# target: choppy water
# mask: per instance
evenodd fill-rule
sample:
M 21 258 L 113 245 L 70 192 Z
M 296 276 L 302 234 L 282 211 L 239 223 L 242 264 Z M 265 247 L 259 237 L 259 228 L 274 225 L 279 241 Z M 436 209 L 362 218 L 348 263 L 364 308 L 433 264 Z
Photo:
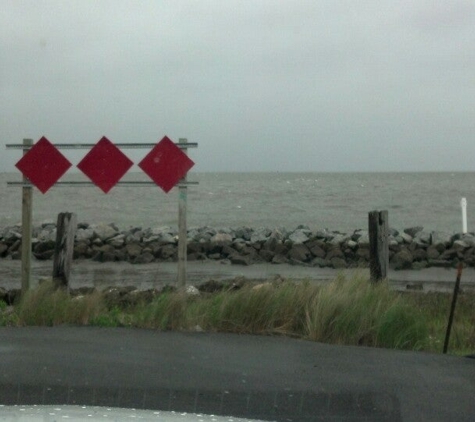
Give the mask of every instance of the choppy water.
M 188 188 L 188 226 L 236 227 L 244 225 L 254 227 L 285 227 L 290 229 L 302 224 L 317 228 L 346 231 L 367 227 L 367 213 L 374 209 L 388 209 L 391 227 L 398 228 L 421 225 L 427 229 L 454 232 L 461 231 L 461 217 L 460 198 L 467 197 L 469 231 L 473 231 L 471 224 L 471 204 L 475 204 L 475 173 L 200 173 L 191 173 L 188 180 L 199 180 L 199 185 Z M 47 220 L 56 220 L 57 213 L 64 211 L 76 212 L 80 221 L 95 222 L 113 222 L 123 229 L 132 226 L 150 227 L 177 224 L 178 195 L 176 188 L 166 195 L 157 187 L 114 187 L 108 195 L 102 193 L 97 187 L 53 187 L 45 196 L 35 189 L 33 211 L 35 224 Z M 21 222 L 21 187 L 7 187 L 6 180 L 20 180 L 20 173 L 0 173 L 0 227 Z M 135 180 L 146 180 L 142 173 L 126 176 Z M 71 180 L 84 180 L 80 174 L 67 176 Z

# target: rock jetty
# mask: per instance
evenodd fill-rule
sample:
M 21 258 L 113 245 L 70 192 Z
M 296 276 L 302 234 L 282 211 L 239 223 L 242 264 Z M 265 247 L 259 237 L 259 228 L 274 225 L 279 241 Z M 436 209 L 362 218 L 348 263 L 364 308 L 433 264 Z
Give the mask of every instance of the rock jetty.
M 214 228 L 208 227 L 190 228 L 187 233 L 188 260 L 213 260 L 236 265 L 248 265 L 263 262 L 337 268 L 363 268 L 369 266 L 369 239 L 367 230 L 356 230 L 352 233 L 324 230 L 311 230 L 306 226 L 302 225 L 293 230 L 243 227 L 235 228 Z M 74 259 L 90 259 L 101 262 L 114 261 L 126 261 L 136 264 L 156 262 L 177 261 L 178 230 L 170 227 L 142 228 L 137 226 L 122 231 L 114 224 L 97 224 L 79 223 L 75 238 Z M 421 227 L 411 227 L 400 231 L 390 228 L 389 245 L 390 266 L 394 269 L 420 269 L 428 267 L 454 267 L 462 259 L 467 266 L 475 266 L 475 234 L 451 234 L 434 231 L 428 232 Z M 37 260 L 47 260 L 53 257 L 57 226 L 52 222 L 46 222 L 34 227 L 32 251 Z M 0 227 L 0 259 L 21 259 L 21 226 Z

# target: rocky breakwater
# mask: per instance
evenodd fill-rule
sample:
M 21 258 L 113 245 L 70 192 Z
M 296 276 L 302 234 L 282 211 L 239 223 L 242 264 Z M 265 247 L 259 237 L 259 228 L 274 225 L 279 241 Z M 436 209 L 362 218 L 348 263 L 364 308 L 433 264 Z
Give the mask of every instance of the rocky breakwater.
M 337 268 L 364 268 L 369 266 L 369 242 L 368 231 L 356 229 L 352 234 L 326 230 L 311 230 L 306 226 L 300 226 L 293 230 L 243 227 L 218 229 L 209 227 L 192 228 L 187 231 L 188 260 L 215 260 L 226 264 L 247 265 L 262 262 Z M 178 230 L 168 227 L 149 228 L 143 229 L 138 227 L 121 230 L 113 224 L 103 224 L 95 225 L 80 222 L 76 233 L 74 259 L 90 259 L 101 262 L 116 261 L 126 261 L 136 264 L 156 262 L 177 261 Z M 454 267 L 461 259 L 469 266 L 475 266 L 475 234 L 452 234 L 426 231 L 421 227 L 413 227 L 399 231 L 391 228 L 389 239 L 390 266 L 395 269 L 420 269 L 428 267 Z M 55 249 L 56 225 L 50 221 L 33 229 L 33 255 L 40 260 L 51 259 Z M 0 259 L 21 259 L 21 226 L 12 226 L 0 229 Z

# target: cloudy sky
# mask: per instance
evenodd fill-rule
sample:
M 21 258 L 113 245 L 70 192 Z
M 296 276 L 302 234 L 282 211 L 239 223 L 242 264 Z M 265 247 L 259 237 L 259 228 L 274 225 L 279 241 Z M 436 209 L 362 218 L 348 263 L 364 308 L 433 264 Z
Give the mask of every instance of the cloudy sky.
M 19 153 L 5 150 L 4 143 L 17 143 L 28 137 L 38 140 L 43 134 L 53 142 L 95 142 L 105 135 L 115 142 L 156 142 L 166 134 L 176 141 L 180 136 L 199 143 L 199 148 L 189 152 L 199 171 L 475 171 L 475 2 L 471 0 L 307 0 L 124 1 L 116 0 L 40 1 L 0 0 L 0 171 L 12 170 Z M 146 154 L 146 150 L 126 153 L 137 162 Z

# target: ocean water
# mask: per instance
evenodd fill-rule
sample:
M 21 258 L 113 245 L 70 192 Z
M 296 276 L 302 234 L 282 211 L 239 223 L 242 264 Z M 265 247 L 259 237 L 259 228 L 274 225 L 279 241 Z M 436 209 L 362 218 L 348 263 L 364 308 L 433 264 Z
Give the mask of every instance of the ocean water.
M 428 230 L 460 232 L 462 228 L 460 199 L 466 196 L 468 203 L 468 230 L 474 231 L 471 225 L 475 220 L 471 207 L 475 202 L 475 173 L 196 173 L 190 172 L 188 179 L 198 181 L 200 185 L 188 187 L 188 227 L 206 226 L 217 227 L 285 227 L 290 230 L 302 224 L 314 229 L 325 228 L 346 232 L 367 227 L 367 215 L 370 210 L 389 210 L 389 226 L 398 229 L 419 225 Z M 116 223 L 122 230 L 131 226 L 152 227 L 167 225 L 176 226 L 178 218 L 178 193 L 176 188 L 166 195 L 157 187 L 115 187 L 108 194 L 104 194 L 96 187 L 58 187 L 53 188 L 44 195 L 35 188 L 33 202 L 33 222 L 56 221 L 57 213 L 67 211 L 77 213 L 79 221 L 94 223 Z M 21 179 L 20 173 L 0 173 L 0 228 L 21 222 L 21 187 L 7 187 L 6 181 L 17 181 Z M 125 180 L 147 180 L 143 174 L 127 174 Z M 64 180 L 85 180 L 81 174 L 69 174 Z

